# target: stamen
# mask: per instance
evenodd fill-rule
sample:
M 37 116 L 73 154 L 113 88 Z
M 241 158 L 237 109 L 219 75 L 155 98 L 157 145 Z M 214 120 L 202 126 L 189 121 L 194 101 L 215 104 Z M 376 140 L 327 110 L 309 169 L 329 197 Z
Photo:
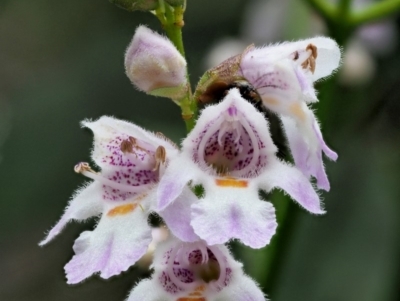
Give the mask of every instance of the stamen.
M 313 73 L 315 72 L 316 64 L 316 59 L 318 55 L 318 51 L 316 46 L 312 44 L 308 44 L 306 48 L 306 52 L 308 55 L 308 56 L 303 62 L 301 65 L 303 69 L 308 69 Z
M 124 154 L 129 153 L 133 153 L 133 147 L 136 142 L 136 139 L 132 137 L 130 137 L 127 139 L 122 141 L 120 145 L 121 152 L 122 151 Z
M 154 171 L 159 170 L 161 165 L 164 165 L 166 161 L 166 149 L 162 146 L 158 146 L 155 153 L 155 162 L 156 160 L 155 166 L 153 170 Z
M 317 58 L 318 54 L 317 47 L 315 45 L 311 44 L 309 44 L 308 46 L 307 44 L 306 51 L 310 51 L 309 50 L 311 51 L 311 56 L 315 59 Z
M 112 188 L 125 192 L 140 193 L 151 188 L 152 184 L 147 184 L 136 186 L 131 186 L 115 182 L 106 178 L 101 176 L 100 174 L 95 172 L 90 168 L 89 164 L 85 162 L 81 162 L 76 165 L 75 164 L 74 171 L 103 184 Z

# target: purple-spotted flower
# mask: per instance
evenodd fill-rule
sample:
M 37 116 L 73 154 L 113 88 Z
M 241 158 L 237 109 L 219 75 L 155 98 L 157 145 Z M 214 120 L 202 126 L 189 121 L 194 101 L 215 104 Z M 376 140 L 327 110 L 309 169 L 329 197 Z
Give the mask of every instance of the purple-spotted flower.
M 127 76 L 138 89 L 152 95 L 159 96 L 168 97 L 175 100 L 179 100 L 183 96 L 187 89 L 186 61 L 169 39 L 151 30 L 144 26 L 139 26 L 136 31 L 134 36 L 126 51 L 125 58 L 125 68 Z
M 202 241 L 191 243 L 184 243 L 172 238 L 168 241 L 160 244 L 156 250 L 153 263 L 154 273 L 151 279 L 141 281 L 132 291 L 129 296 L 127 301 L 212 301 L 223 300 L 246 301 L 265 301 L 265 297 L 261 291 L 253 281 L 242 272 L 242 265 L 234 260 L 228 250 L 224 245 L 219 245 L 209 246 Z
M 202 184 L 205 191 L 204 197 L 192 205 L 191 222 L 195 233 L 211 245 L 224 243 L 233 238 L 237 238 L 252 248 L 260 248 L 268 244 L 277 227 L 274 208 L 271 203 L 260 200 L 258 193 L 259 189 L 269 191 L 275 187 L 281 188 L 303 207 L 314 214 L 324 213 L 318 196 L 307 178 L 298 169 L 279 161 L 275 155 L 277 150 L 271 139 L 267 121 L 250 103 L 243 99 L 237 89 L 231 89 L 222 102 L 204 109 L 195 127 L 182 143 L 182 154 L 171 161 L 158 187 L 158 209 L 168 208 L 177 198 L 190 181 L 191 185 Z
M 101 278 L 108 278 L 128 269 L 132 265 L 145 253 L 151 241 L 151 228 L 147 222 L 148 216 L 154 207 L 156 187 L 164 171 L 165 167 L 171 159 L 178 155 L 178 150 L 174 144 L 161 135 L 154 134 L 146 131 L 136 125 L 109 117 L 103 117 L 94 122 L 85 121 L 81 124 L 94 132 L 94 146 L 92 154 L 92 159 L 101 169 L 100 173 L 92 170 L 88 163 L 81 163 L 75 166 L 75 171 L 93 180 L 77 192 L 69 204 L 60 220 L 50 231 L 47 236 L 40 244 L 44 245 L 54 238 L 71 219 L 80 221 L 96 216 L 101 216 L 94 231 L 84 231 L 75 242 L 73 247 L 75 254 L 72 259 L 65 267 L 68 283 L 72 284 L 80 282 L 94 273 L 100 272 Z M 197 197 L 187 188 L 180 196 L 177 204 L 166 209 L 160 213 L 173 233 L 183 241 L 196 241 L 197 237 L 189 224 L 190 207 L 184 204 L 195 202 Z M 174 220 L 173 212 L 177 208 L 184 213 Z
M 337 160 L 337 154 L 328 147 L 324 141 L 317 121 L 312 111 L 306 104 L 318 101 L 313 85 L 313 82 L 330 75 L 340 64 L 341 53 L 337 43 L 330 39 L 323 36 L 291 43 L 285 43 L 259 48 L 249 48 L 241 57 L 239 75 L 245 78 L 258 92 L 265 107 L 280 115 L 287 138 L 296 164 L 306 176 L 312 176 L 316 178 L 318 187 L 327 190 L 331 189 L 322 161 L 322 152 L 332 160 Z

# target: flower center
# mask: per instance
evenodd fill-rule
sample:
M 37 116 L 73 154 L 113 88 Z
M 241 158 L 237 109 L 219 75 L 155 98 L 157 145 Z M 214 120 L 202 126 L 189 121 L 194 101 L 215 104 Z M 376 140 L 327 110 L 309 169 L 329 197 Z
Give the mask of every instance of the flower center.
M 260 156 L 260 146 L 254 129 L 243 115 L 239 112 L 235 106 L 231 106 L 211 125 L 203 137 L 198 147 L 199 152 L 199 164 L 205 166 L 211 166 L 218 175 L 244 176 L 255 169 Z
M 316 59 L 318 55 L 318 51 L 316 46 L 312 44 L 308 44 L 305 50 L 300 51 L 296 51 L 292 54 L 292 58 L 294 61 L 299 63 L 303 69 L 308 70 L 310 70 L 312 74 L 313 73 L 315 72 L 316 64 Z
M 166 263 L 165 278 L 169 279 L 178 289 L 187 292 L 192 292 L 202 286 L 202 291 L 205 290 L 205 286 L 210 289 L 218 291 L 227 285 L 228 279 L 228 273 L 230 269 L 227 265 L 227 260 L 219 248 L 215 246 L 207 246 L 201 242 L 197 242 L 193 243 L 187 243 L 175 247 L 167 253 L 168 258 Z M 164 285 L 169 286 L 165 281 L 161 281 Z

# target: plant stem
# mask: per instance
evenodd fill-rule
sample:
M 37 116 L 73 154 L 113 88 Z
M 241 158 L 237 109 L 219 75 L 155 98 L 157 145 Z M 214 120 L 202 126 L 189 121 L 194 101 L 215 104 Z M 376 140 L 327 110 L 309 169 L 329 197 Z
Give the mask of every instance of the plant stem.
M 185 58 L 185 54 L 182 36 L 182 28 L 184 24 L 183 18 L 185 6 L 173 7 L 168 4 L 163 1 L 165 0 L 159 0 L 160 4 L 158 9 L 156 11 L 156 15 L 160 21 L 168 37 L 182 55 Z M 180 105 L 182 113 L 182 117 L 186 125 L 187 132 L 190 132 L 193 128 L 195 124 L 195 120 L 197 111 L 197 106 L 195 101 L 193 98 L 188 72 L 187 72 L 187 81 L 188 81 L 186 94 L 180 102 Z
M 323 19 L 331 21 L 335 20 L 336 16 L 335 7 L 331 4 L 327 2 L 324 0 L 304 0 L 307 4 L 317 11 L 323 18 Z
M 367 8 L 359 12 L 353 12 L 349 19 L 349 23 L 353 26 L 358 26 L 362 25 L 366 23 L 372 22 L 398 12 L 400 8 L 400 0 L 386 0 L 375 3 L 371 5 Z

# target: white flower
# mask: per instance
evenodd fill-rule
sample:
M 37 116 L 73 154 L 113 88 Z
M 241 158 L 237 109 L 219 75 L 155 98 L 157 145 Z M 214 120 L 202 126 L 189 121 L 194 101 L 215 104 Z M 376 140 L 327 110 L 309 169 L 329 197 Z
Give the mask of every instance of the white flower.
M 192 205 L 192 223 L 195 233 L 211 245 L 224 243 L 235 237 L 252 248 L 260 248 L 268 244 L 276 229 L 275 211 L 271 203 L 259 200 L 258 189 L 269 191 L 275 187 L 281 188 L 306 209 L 315 214 L 323 214 L 319 198 L 309 181 L 299 170 L 279 161 L 275 156 L 276 148 L 270 136 L 267 121 L 252 105 L 242 98 L 237 89 L 232 89 L 221 103 L 204 109 L 195 127 L 183 142 L 181 155 L 172 160 L 159 184 L 157 197 L 159 210 L 174 205 L 174 201 L 189 182 L 193 185 L 202 184 L 205 190 L 205 197 Z
M 102 117 L 96 122 L 82 122 L 83 126 L 90 128 L 94 134 L 94 148 L 91 156 L 102 171 L 98 173 L 92 170 L 87 163 L 81 163 L 74 167 L 76 171 L 94 180 L 93 182 L 78 191 L 70 203 L 61 219 L 50 231 L 47 236 L 40 244 L 44 245 L 54 238 L 71 219 L 80 221 L 96 216 L 101 216 L 95 230 L 83 232 L 75 242 L 74 247 L 75 254 L 72 259 L 65 267 L 69 284 L 80 282 L 94 273 L 100 272 L 101 278 L 108 278 L 126 270 L 145 254 L 152 239 L 151 228 L 147 222 L 148 216 L 154 206 L 156 188 L 160 179 L 169 160 L 178 154 L 177 148 L 169 141 L 159 135 L 148 132 L 133 124 L 108 117 Z M 185 241 L 194 241 L 198 239 L 190 225 L 190 204 L 196 201 L 197 197 L 187 188 L 179 198 L 177 204 L 166 209 L 160 213 L 170 229 L 176 236 Z M 181 212 L 188 212 L 177 218 L 173 216 L 175 208 L 179 208 Z
M 242 272 L 242 265 L 234 260 L 228 250 L 224 245 L 209 246 L 203 242 L 187 243 L 183 243 L 173 238 L 165 242 L 161 243 L 156 250 L 153 265 L 154 273 L 151 279 L 141 281 L 132 291 L 129 296 L 127 301 L 157 301 L 161 300 L 166 301 L 217 301 L 224 300 L 245 301 L 265 301 L 265 297 L 261 291 L 253 281 Z
M 258 92 L 265 107 L 280 115 L 296 165 L 301 169 L 306 176 L 316 176 L 318 187 L 327 190 L 331 189 L 322 161 L 322 151 L 329 159 L 337 160 L 337 154 L 328 148 L 322 137 L 320 129 L 314 114 L 307 104 L 318 100 L 312 83 L 329 75 L 339 66 L 341 55 L 338 45 L 331 39 L 323 37 L 319 37 L 290 43 L 286 43 L 251 49 L 242 55 L 240 63 L 240 76 L 244 77 Z

